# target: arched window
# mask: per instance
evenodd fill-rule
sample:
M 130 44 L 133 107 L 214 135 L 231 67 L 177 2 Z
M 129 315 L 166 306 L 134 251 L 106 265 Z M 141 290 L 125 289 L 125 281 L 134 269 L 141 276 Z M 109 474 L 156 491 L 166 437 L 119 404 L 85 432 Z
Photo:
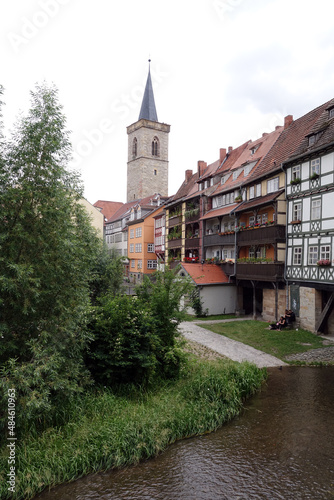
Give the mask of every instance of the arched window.
M 154 137 L 152 143 L 152 156 L 159 156 L 159 139 L 156 137 Z
M 133 158 L 136 158 L 137 156 L 137 138 L 134 138 L 132 146 L 132 152 Z

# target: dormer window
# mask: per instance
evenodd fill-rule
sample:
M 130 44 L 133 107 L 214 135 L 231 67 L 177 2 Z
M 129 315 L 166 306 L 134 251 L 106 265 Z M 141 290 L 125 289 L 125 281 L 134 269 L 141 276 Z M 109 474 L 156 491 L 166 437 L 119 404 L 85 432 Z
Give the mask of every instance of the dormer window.
M 333 106 L 330 110 L 329 108 L 329 118 L 333 118 L 334 116 L 334 108 Z
M 154 137 L 152 143 L 152 156 L 159 156 L 159 141 L 157 137 Z
M 318 133 L 310 135 L 308 138 L 308 145 L 311 146 L 315 144 L 315 143 L 320 137 L 322 133 L 323 132 L 318 132 Z

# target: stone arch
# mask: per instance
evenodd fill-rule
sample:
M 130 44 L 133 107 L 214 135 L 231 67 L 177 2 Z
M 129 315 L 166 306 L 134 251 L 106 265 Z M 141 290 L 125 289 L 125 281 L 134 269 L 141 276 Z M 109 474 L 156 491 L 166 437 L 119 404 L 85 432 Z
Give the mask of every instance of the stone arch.
M 157 136 L 155 136 L 152 141 L 152 156 L 160 156 L 160 144 L 159 140 Z

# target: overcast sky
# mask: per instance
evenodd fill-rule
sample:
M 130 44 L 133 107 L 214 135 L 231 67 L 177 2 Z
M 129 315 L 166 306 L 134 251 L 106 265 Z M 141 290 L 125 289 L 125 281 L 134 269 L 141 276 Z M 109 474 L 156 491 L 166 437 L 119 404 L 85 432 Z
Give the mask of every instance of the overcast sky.
M 284 116 L 291 114 L 296 118 L 334 97 L 334 20 L 332 0 L 163 0 L 3 0 L 0 19 L 1 35 L 1 83 L 5 88 L 4 123 L 9 130 L 20 110 L 26 110 L 29 102 L 29 93 L 37 83 L 44 80 L 57 86 L 72 137 L 75 167 L 81 172 L 85 187 L 85 196 L 92 204 L 99 199 L 126 202 L 127 136 L 125 127 L 137 121 L 147 75 L 149 57 L 158 119 L 171 125 L 169 155 L 169 195 L 174 194 L 182 182 L 186 168 L 196 170 L 198 159 L 212 163 L 218 158 L 219 148 L 231 146 L 235 147 L 250 139 L 254 140 L 283 123 Z

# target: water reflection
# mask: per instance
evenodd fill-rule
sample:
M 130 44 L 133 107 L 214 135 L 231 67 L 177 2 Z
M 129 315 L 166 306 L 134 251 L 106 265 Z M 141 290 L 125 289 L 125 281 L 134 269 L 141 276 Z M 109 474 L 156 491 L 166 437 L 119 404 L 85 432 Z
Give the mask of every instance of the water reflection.
M 215 433 L 178 442 L 157 458 L 126 469 L 93 475 L 71 484 L 61 486 L 37 497 L 41 500 L 91 500 L 95 499 L 110 500 L 175 500 L 294 499 L 334 499 L 334 402 L 333 394 L 334 376 L 334 367 L 324 368 L 285 367 L 281 370 L 271 369 L 268 381 L 260 393 L 247 404 L 242 415 Z

